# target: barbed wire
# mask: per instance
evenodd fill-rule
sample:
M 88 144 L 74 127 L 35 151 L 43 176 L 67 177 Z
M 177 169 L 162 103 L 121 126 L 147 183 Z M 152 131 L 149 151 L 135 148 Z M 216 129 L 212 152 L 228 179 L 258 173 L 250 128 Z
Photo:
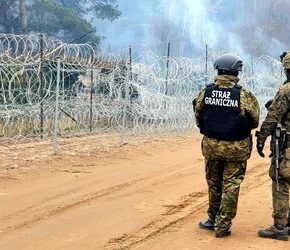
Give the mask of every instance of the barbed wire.
M 121 134 L 151 134 L 182 133 L 194 129 L 194 118 L 191 104 L 193 99 L 204 86 L 213 80 L 215 73 L 212 66 L 215 59 L 219 54 L 209 50 L 208 57 L 187 58 L 183 57 L 163 57 L 156 54 L 149 48 L 142 45 L 124 49 L 113 54 L 105 50 L 95 48 L 87 44 L 66 44 L 59 40 L 39 35 L 22 36 L 18 35 L 0 34 L 0 141 L 42 138 L 49 138 L 53 132 L 53 123 L 56 116 L 55 103 L 59 102 L 58 132 L 60 136 L 93 132 L 109 132 Z M 241 85 L 254 93 L 259 99 L 261 106 L 273 96 L 283 81 L 283 74 L 281 63 L 273 58 L 265 56 L 246 61 L 241 78 Z M 60 59 L 60 84 L 59 99 L 56 101 L 57 65 Z M 208 70 L 204 71 L 207 60 Z M 264 108 L 262 114 L 266 114 Z

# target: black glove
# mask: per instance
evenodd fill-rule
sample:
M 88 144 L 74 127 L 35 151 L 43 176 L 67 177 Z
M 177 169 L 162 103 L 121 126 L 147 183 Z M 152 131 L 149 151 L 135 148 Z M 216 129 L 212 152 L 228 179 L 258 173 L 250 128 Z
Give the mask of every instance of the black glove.
M 265 105 L 265 108 L 268 110 L 271 105 L 273 101 L 273 99 L 269 100 Z
M 265 156 L 263 152 L 264 144 L 265 143 L 258 143 L 257 141 L 256 149 L 257 147 L 257 151 L 260 156 L 264 158 Z
M 265 143 L 265 140 L 260 137 L 260 133 L 258 130 L 256 133 L 257 140 L 257 144 L 256 145 L 257 151 L 260 156 L 264 158 L 265 156 L 263 152 L 264 147 Z

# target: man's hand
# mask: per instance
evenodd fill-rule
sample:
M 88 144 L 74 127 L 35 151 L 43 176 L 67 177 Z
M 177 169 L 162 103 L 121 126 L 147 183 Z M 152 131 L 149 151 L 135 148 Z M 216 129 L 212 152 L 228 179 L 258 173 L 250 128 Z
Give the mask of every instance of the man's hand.
M 263 152 L 264 147 L 265 143 L 265 139 L 264 141 L 260 136 L 260 131 L 257 131 L 255 135 L 257 138 L 257 142 L 256 146 L 258 154 L 262 157 L 264 158 L 265 156 Z

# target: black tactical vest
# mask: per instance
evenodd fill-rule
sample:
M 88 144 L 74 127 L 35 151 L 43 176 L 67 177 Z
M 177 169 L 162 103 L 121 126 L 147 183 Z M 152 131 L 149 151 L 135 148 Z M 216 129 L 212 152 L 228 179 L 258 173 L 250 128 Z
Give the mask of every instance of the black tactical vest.
M 207 137 L 214 138 L 218 140 L 233 141 L 239 141 L 250 137 L 250 133 L 252 124 L 252 119 L 248 116 L 241 116 L 240 102 L 240 98 L 241 86 L 237 85 L 232 88 L 218 88 L 218 86 L 214 84 L 206 86 L 205 95 L 203 101 L 203 109 L 200 129 L 202 134 L 206 135 Z

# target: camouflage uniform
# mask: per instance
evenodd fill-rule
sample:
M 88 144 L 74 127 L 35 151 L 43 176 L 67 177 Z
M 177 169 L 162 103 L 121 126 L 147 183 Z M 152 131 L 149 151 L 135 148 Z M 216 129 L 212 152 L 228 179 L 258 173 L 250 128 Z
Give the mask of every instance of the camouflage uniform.
M 288 221 L 287 221 L 289 210 L 289 198 L 290 176 L 290 141 L 288 140 L 287 144 L 287 148 L 283 158 L 280 163 L 279 176 L 279 191 L 277 191 L 275 163 L 274 159 L 272 159 L 269 174 L 272 180 L 273 216 L 275 225 L 279 225 L 285 227 Z M 268 113 L 261 127 L 260 132 L 257 139 L 257 143 L 265 143 L 267 137 L 272 134 L 272 133 L 276 127 L 278 122 L 281 122 L 283 127 L 290 133 L 290 82 L 285 82 L 285 84 L 280 88 L 268 110 Z
M 214 225 L 216 233 L 222 233 L 228 231 L 231 225 L 231 221 L 235 217 L 237 210 L 237 206 L 240 187 L 245 175 L 246 169 L 246 161 L 250 158 L 252 147 L 252 138 L 247 138 L 240 141 L 226 141 L 218 140 L 204 136 L 202 142 L 202 152 L 205 158 L 206 172 L 206 178 L 209 190 L 209 203 L 208 214 L 210 221 L 214 222 Z M 257 128 L 259 121 L 259 104 L 255 97 L 248 91 L 242 88 L 240 93 L 241 111 L 242 116 L 247 113 L 252 119 L 252 128 Z M 215 78 L 215 83 L 220 88 L 232 88 L 238 83 L 239 79 L 238 77 L 226 75 L 220 75 Z M 205 93 L 205 89 L 203 89 L 195 100 L 195 113 L 197 126 L 200 127 L 200 125 L 203 109 L 203 101 Z

